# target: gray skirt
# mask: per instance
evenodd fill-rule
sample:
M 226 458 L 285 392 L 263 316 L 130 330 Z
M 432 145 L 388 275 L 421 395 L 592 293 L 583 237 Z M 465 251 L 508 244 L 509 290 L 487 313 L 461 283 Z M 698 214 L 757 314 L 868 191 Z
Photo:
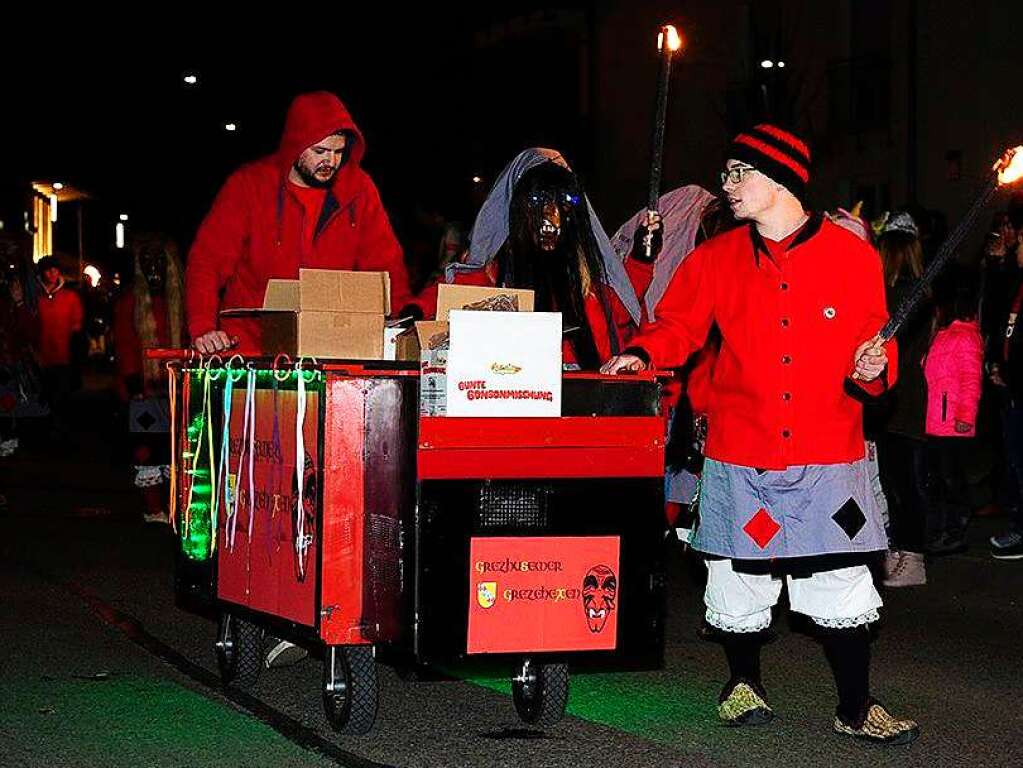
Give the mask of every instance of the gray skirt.
M 888 548 L 878 504 L 873 494 L 866 459 L 840 464 L 794 466 L 782 471 L 761 470 L 725 463 L 707 458 L 703 469 L 699 505 L 699 523 L 692 542 L 693 548 L 710 555 L 741 560 L 768 560 L 778 558 L 801 558 L 876 552 Z

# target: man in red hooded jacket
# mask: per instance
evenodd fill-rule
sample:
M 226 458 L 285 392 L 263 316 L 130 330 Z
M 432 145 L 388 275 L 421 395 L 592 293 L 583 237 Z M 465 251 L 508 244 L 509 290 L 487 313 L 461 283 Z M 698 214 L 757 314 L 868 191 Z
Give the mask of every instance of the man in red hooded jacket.
M 412 301 L 403 256 L 373 181 L 360 165 L 366 150 L 364 138 L 339 98 L 325 91 L 299 95 L 290 106 L 279 152 L 243 166 L 228 179 L 199 230 L 187 261 L 185 294 L 188 331 L 196 349 L 208 355 L 234 347 L 248 355 L 261 351 L 258 327 L 251 319 L 237 318 L 218 320 L 218 311 L 229 308 L 261 306 L 267 281 L 272 278 L 298 278 L 300 267 L 389 272 L 393 309 L 402 309 Z

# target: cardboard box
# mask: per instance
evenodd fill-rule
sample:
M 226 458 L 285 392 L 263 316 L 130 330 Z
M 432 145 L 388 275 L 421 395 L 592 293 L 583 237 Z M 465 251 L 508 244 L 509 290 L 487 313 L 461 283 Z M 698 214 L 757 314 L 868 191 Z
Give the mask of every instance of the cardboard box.
M 528 290 L 442 284 L 438 288 L 437 320 L 419 321 L 395 339 L 395 359 L 420 362 L 420 414 L 430 416 L 444 416 L 447 411 L 447 379 L 446 374 L 449 345 L 449 327 L 448 318 L 452 310 L 487 311 L 532 311 L 534 304 L 534 293 Z
M 440 284 L 438 290 L 437 319 L 418 322 L 395 339 L 395 359 L 409 361 L 421 360 L 421 352 L 429 347 L 422 341 L 425 335 L 431 336 L 447 332 L 447 321 L 451 310 L 490 311 L 511 311 L 532 312 L 534 305 L 534 294 L 532 290 L 446 284 Z
M 299 280 L 272 279 L 268 282 L 262 308 L 239 308 L 221 311 L 222 317 L 251 317 L 259 323 L 262 343 L 261 353 L 270 356 L 282 353 L 295 357 L 380 360 L 384 357 L 384 319 L 390 308 L 390 290 L 389 275 L 385 272 L 361 272 L 313 269 L 301 269 Z
M 446 369 L 446 416 L 451 417 L 557 417 L 561 415 L 562 351 L 562 316 L 559 312 L 497 313 L 454 310 L 450 314 L 450 341 Z
M 531 312 L 534 308 L 534 291 L 525 289 L 501 288 L 451 284 L 440 284 L 438 288 L 438 298 L 436 320 L 447 321 L 451 310 L 489 311 L 510 311 Z

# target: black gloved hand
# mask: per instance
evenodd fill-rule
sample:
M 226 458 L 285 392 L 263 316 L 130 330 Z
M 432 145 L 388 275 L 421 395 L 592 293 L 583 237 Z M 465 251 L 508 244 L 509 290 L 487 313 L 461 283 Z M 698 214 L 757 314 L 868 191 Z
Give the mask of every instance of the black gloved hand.
M 631 253 L 631 257 L 643 263 L 653 263 L 657 258 L 663 245 L 663 228 L 660 223 L 655 223 L 653 231 L 651 245 L 651 254 L 648 259 L 646 252 L 645 239 L 648 231 L 646 224 L 641 224 L 636 230 L 634 235 L 633 246 Z

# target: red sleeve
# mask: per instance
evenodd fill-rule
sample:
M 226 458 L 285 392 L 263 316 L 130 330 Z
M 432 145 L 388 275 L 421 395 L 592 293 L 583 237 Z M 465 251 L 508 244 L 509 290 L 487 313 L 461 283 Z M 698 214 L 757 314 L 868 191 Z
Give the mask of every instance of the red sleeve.
M 646 306 L 644 300 L 646 293 L 653 278 L 654 273 L 655 263 L 646 263 L 630 257 L 625 258 L 625 269 L 633 288 L 635 294 L 639 300 L 644 320 L 648 319 L 646 316 Z
M 467 270 L 456 273 L 454 280 L 454 284 L 487 287 L 492 287 L 494 284 L 485 268 L 475 270 Z
M 234 273 L 242 254 L 249 227 L 250 206 L 246 204 L 247 186 L 244 168 L 231 176 L 218 194 L 210 211 L 200 226 L 188 257 L 185 278 L 185 305 L 188 335 L 194 339 L 218 327 L 219 296 L 224 286 Z
M 697 354 L 686 383 L 686 393 L 689 399 L 694 414 L 705 414 L 708 410 L 712 388 L 711 383 L 713 370 L 718 354 L 718 343 L 707 343 Z
M 662 369 L 678 367 L 685 363 L 690 354 L 704 345 L 714 319 L 715 299 L 715 273 L 720 261 L 709 256 L 711 248 L 702 244 L 690 254 L 676 271 L 657 307 L 657 319 L 654 323 L 644 322 L 637 336 L 631 340 L 630 345 L 642 348 L 650 358 L 651 366 Z
M 864 245 L 871 253 L 867 261 L 867 268 L 861 281 L 863 300 L 866 318 L 862 327 L 857 345 L 874 337 L 882 328 L 889 318 L 887 310 L 882 266 L 879 255 L 870 246 Z M 888 366 L 883 374 L 871 382 L 850 379 L 867 394 L 875 397 L 883 394 L 897 383 L 898 375 L 898 346 L 894 337 L 883 345 L 888 357 Z
M 608 297 L 613 319 L 621 344 L 621 348 L 625 348 L 636 334 L 638 329 L 630 313 L 615 290 L 608 287 L 604 290 Z
M 959 362 L 959 378 L 954 419 L 972 425 L 976 422 L 982 388 L 983 343 L 979 333 L 962 337 L 956 352 L 956 358 Z
M 412 295 L 402 249 L 394 233 L 376 187 L 368 176 L 364 176 L 365 202 L 360 213 L 361 220 L 359 226 L 361 233 L 356 269 L 364 271 L 386 271 L 390 274 L 391 308 L 392 314 L 396 313 L 409 304 L 420 304 Z

